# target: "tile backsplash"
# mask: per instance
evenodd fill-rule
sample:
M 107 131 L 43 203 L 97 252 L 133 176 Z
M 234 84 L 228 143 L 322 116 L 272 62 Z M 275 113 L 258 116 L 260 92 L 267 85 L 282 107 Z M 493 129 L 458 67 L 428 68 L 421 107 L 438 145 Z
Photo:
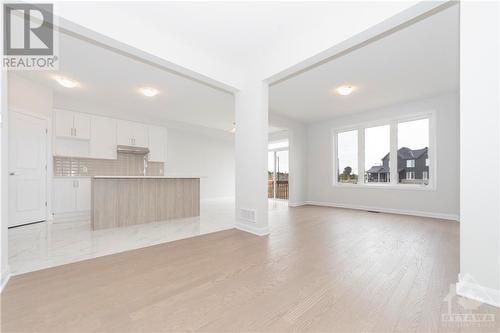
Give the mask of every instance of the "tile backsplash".
M 138 176 L 143 175 L 144 165 L 144 157 L 140 155 L 122 153 L 117 153 L 117 160 L 68 157 L 54 156 L 54 176 L 65 176 L 69 177 L 86 176 Z M 147 161 L 146 175 L 151 176 L 162 176 L 164 173 L 164 162 L 151 162 Z

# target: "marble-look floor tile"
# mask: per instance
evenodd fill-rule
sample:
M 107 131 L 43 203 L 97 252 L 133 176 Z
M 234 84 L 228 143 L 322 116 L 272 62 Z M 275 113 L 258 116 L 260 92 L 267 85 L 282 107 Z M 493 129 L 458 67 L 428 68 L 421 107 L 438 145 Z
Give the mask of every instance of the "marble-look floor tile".
M 91 231 L 90 221 L 57 223 L 40 223 L 9 229 L 9 264 L 11 274 L 15 275 L 46 268 L 139 248 L 209 233 L 234 228 L 234 199 L 218 199 L 216 200 L 202 200 L 201 205 L 200 217 L 178 219 L 119 228 Z

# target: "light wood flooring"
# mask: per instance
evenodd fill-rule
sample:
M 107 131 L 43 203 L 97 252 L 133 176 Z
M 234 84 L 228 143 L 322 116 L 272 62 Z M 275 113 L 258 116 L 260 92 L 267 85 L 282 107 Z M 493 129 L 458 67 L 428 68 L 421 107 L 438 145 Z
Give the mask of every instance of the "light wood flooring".
M 2 332 L 92 332 L 96 331 L 119 332 L 199 331 L 210 332 L 256 331 L 261 332 L 295 331 L 300 332 L 458 332 L 499 331 L 500 312 L 485 304 L 468 311 L 458 304 L 464 300 L 452 294 L 450 305 L 444 300 L 456 282 L 459 266 L 459 227 L 457 222 L 414 217 L 310 206 L 273 211 L 270 216 L 271 236 L 259 237 L 233 229 L 70 264 L 13 277 L 2 294 L 1 323 Z M 496 316 L 492 324 L 448 323 L 442 320 L 442 314 L 447 314 L 450 307 L 451 313 L 488 313 Z

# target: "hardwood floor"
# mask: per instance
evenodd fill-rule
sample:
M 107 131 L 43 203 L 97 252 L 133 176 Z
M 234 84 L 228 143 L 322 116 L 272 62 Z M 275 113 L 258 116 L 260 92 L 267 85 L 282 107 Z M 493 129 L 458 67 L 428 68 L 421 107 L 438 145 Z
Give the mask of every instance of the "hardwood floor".
M 194 331 L 217 332 L 252 331 L 367 332 L 434 332 L 438 331 L 455 332 L 498 331 L 500 316 L 498 309 L 483 305 L 467 311 L 459 305 L 461 298 L 450 294 L 451 313 L 485 313 L 495 315 L 495 321 L 487 323 L 447 323 L 442 320 L 442 314 L 447 314 L 449 306 L 445 299 L 457 278 L 459 261 L 459 224 L 451 221 L 309 206 L 272 211 L 270 218 L 272 233 L 267 237 L 259 237 L 233 229 L 20 275 L 12 278 L 2 294 L 2 332 L 90 332 L 97 331 L 120 332 Z M 467 308 L 473 307 L 469 301 Z

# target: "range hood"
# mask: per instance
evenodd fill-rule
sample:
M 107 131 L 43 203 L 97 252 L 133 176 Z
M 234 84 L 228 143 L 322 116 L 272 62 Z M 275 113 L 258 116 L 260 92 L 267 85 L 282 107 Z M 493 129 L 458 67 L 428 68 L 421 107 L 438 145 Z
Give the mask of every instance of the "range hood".
M 117 152 L 122 153 L 132 154 L 141 155 L 145 155 L 149 154 L 150 151 L 149 148 L 145 147 L 130 146 L 124 145 L 117 145 Z

